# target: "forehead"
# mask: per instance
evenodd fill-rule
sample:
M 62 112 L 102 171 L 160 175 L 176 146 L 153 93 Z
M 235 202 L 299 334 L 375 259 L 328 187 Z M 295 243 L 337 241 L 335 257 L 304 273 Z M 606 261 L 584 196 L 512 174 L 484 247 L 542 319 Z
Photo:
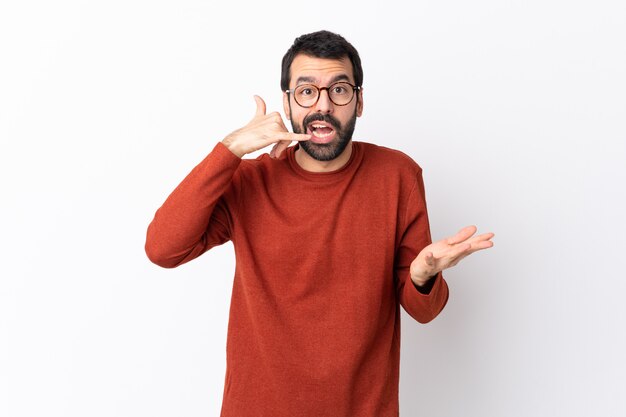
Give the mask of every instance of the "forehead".
M 290 69 L 290 83 L 292 86 L 298 84 L 298 81 L 312 82 L 316 84 L 323 84 L 326 82 L 340 78 L 347 78 L 347 81 L 354 83 L 353 72 L 351 61 L 346 57 L 339 59 L 331 59 L 314 57 L 303 54 L 298 54 L 292 62 Z

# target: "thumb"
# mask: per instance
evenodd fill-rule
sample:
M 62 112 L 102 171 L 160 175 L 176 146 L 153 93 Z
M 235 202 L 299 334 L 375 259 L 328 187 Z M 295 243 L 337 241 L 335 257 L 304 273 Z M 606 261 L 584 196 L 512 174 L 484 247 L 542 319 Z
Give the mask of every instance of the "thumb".
M 428 266 L 434 266 L 434 258 L 432 252 L 428 252 L 425 257 L 425 261 Z
M 256 109 L 255 117 L 262 116 L 266 114 L 266 105 L 264 101 L 260 96 L 254 95 L 254 100 L 255 98 L 257 108 Z

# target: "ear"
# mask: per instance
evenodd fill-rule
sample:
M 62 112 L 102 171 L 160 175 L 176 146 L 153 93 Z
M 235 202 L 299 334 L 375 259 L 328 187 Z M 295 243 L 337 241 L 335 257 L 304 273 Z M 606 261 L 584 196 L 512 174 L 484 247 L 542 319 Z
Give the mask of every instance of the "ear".
M 283 102 L 284 112 L 286 116 L 287 120 L 291 120 L 290 108 L 289 103 L 289 97 L 288 93 L 284 92 L 283 93 Z
M 358 97 L 357 110 L 356 108 L 357 113 L 357 117 L 361 117 L 361 116 L 363 112 L 363 87 L 361 87 L 358 91 Z

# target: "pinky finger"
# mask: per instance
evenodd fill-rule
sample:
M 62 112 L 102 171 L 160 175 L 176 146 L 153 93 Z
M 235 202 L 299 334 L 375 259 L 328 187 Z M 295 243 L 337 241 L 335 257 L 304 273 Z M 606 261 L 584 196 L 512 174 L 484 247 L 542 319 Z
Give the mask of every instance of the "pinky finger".
M 278 140 L 283 141 L 304 141 L 312 139 L 312 135 L 306 134 L 300 134 L 287 132 L 283 132 L 283 133 L 276 134 L 275 138 Z

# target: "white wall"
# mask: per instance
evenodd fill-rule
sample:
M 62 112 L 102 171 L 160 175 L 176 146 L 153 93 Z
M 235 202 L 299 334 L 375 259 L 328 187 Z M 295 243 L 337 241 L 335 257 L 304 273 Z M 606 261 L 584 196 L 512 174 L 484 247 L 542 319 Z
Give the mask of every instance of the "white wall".
M 626 323 L 624 258 L 626 153 L 626 55 L 625 2 L 616 1 L 516 1 L 344 2 L 227 2 L 118 0 L 97 3 L 65 0 L 58 2 L 3 2 L 0 8 L 0 275 L 0 416 L 217 416 L 220 408 L 225 366 L 225 342 L 234 260 L 230 243 L 177 270 L 163 270 L 149 263 L 143 251 L 145 229 L 159 205 L 178 182 L 226 134 L 248 122 L 254 112 L 253 93 L 264 97 L 270 110 L 280 110 L 280 59 L 297 35 L 324 28 L 341 33 L 359 49 L 364 65 L 365 109 L 354 138 L 404 150 L 424 168 L 433 237 L 442 239 L 468 223 L 496 233 L 495 248 L 467 259 L 445 275 L 452 291 L 448 306 L 436 320 L 423 327 L 403 313 L 401 387 L 402 416 L 626 416 Z

